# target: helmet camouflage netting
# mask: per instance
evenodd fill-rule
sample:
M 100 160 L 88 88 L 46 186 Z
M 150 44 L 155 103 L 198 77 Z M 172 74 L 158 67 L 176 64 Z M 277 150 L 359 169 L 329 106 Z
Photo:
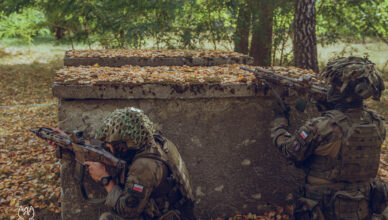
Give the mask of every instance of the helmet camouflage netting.
M 104 119 L 100 127 L 96 132 L 96 138 L 106 142 L 113 142 L 120 141 L 127 142 L 127 146 L 131 149 L 140 149 L 152 143 L 154 130 L 153 124 L 148 117 L 142 110 L 131 107 L 122 109 L 118 109 L 113 112 Z
M 350 93 L 344 95 L 349 96 L 356 94 L 363 99 L 367 99 L 372 95 L 374 100 L 379 100 L 384 89 L 384 83 L 382 79 L 381 75 L 374 67 L 375 64 L 366 58 L 356 57 L 344 57 L 332 60 L 327 65 L 323 70 L 320 75 L 325 78 L 328 84 L 332 84 L 340 86 L 339 92 L 343 93 L 347 91 Z M 347 90 L 349 86 L 352 87 L 352 90 Z

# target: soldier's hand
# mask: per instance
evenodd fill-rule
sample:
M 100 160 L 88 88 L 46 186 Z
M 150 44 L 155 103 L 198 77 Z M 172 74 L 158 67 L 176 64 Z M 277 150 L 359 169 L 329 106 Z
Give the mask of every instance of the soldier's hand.
M 97 182 L 99 182 L 100 181 L 102 177 L 109 176 L 109 174 L 106 169 L 105 165 L 99 162 L 86 161 L 85 164 L 89 166 L 89 173 L 93 180 Z

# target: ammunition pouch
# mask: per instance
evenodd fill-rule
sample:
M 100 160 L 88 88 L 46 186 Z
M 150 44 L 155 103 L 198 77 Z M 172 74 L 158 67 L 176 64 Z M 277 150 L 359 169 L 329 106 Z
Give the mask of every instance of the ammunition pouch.
M 360 191 L 355 192 L 339 191 L 332 196 L 333 202 L 335 219 L 347 219 L 351 220 L 356 219 L 366 219 L 370 217 L 369 205 L 368 200 Z
M 373 213 L 380 214 L 384 212 L 384 211 L 387 207 L 387 201 L 388 185 L 384 182 L 380 180 L 376 179 L 371 183 L 371 192 L 370 205 L 373 212 Z
M 321 210 L 324 215 L 325 219 L 368 219 L 371 217 L 371 213 L 369 201 L 370 193 L 370 183 L 364 182 L 365 183 L 353 184 L 349 184 L 339 183 L 320 185 L 311 185 L 309 184 L 305 185 L 305 197 L 311 200 L 315 201 L 319 201 L 319 205 Z M 315 216 L 317 216 L 317 209 L 312 208 L 315 210 Z M 309 218 L 314 220 L 314 214 Z

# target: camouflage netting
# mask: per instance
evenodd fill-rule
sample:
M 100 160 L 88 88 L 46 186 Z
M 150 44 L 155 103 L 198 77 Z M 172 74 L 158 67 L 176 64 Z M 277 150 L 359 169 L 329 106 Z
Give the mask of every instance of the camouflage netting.
M 101 126 L 96 132 L 96 138 L 108 142 L 112 142 L 123 141 L 127 142 L 127 146 L 131 149 L 139 149 L 146 146 L 150 145 L 152 143 L 154 130 L 153 124 L 150 120 L 144 113 L 142 110 L 131 107 L 127 108 L 121 109 L 116 110 L 105 118 Z
M 372 95 L 374 100 L 380 100 L 381 93 L 384 89 L 384 85 L 381 74 L 374 68 L 375 64 L 366 58 L 354 57 L 343 57 L 330 61 L 320 75 L 326 79 L 327 83 L 341 86 L 340 91 L 342 93 L 346 90 L 348 86 L 354 86 L 362 82 L 366 84 L 355 91 L 359 94 L 366 94 L 361 97 L 365 99 L 371 97 Z M 366 91 L 372 89 L 370 92 Z

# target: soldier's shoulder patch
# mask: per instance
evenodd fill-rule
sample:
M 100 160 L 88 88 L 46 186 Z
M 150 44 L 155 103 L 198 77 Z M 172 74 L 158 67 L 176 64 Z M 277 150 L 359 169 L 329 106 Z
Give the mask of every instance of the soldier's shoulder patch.
M 133 184 L 132 191 L 141 192 L 143 192 L 144 186 L 139 184 Z
M 303 130 L 302 129 L 299 133 L 299 135 L 304 141 L 307 137 L 308 139 L 308 135 L 309 136 L 307 132 Z
M 314 135 L 313 130 L 314 129 L 310 127 L 312 126 L 302 126 L 302 127 L 295 131 L 295 137 L 297 141 L 302 145 L 300 146 L 304 146 L 309 144 Z

